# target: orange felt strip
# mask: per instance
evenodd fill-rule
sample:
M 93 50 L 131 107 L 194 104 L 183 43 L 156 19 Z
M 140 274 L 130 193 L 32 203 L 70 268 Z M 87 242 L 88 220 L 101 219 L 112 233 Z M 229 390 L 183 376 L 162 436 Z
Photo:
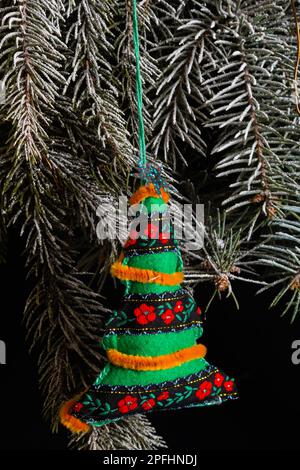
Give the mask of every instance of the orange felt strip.
M 124 265 L 118 261 L 111 266 L 111 275 L 121 280 L 127 280 L 134 281 L 142 283 L 151 283 L 163 285 L 167 285 L 171 286 L 179 284 L 183 281 L 184 276 L 182 272 L 176 272 L 171 274 L 165 273 L 160 272 L 148 269 L 143 269 Z
M 109 361 L 113 364 L 120 367 L 136 370 L 159 370 L 168 369 L 182 364 L 193 359 L 202 358 L 206 355 L 207 348 L 201 344 L 196 344 L 196 345 L 168 354 L 157 356 L 148 356 L 128 355 L 120 352 L 114 349 L 107 350 L 107 356 Z
M 76 404 L 78 400 L 82 394 L 81 395 L 64 403 L 61 408 L 59 413 L 60 419 L 62 424 L 69 429 L 74 433 L 84 433 L 88 432 L 91 428 L 88 424 L 81 421 L 80 420 L 69 413 L 74 404 Z
M 150 197 L 158 198 L 162 198 L 165 203 L 166 204 L 169 200 L 169 196 L 163 188 L 160 188 L 160 194 L 158 194 L 153 183 L 148 184 L 150 185 L 141 186 L 131 197 L 128 204 L 132 205 L 137 204 L 144 200 L 145 198 Z

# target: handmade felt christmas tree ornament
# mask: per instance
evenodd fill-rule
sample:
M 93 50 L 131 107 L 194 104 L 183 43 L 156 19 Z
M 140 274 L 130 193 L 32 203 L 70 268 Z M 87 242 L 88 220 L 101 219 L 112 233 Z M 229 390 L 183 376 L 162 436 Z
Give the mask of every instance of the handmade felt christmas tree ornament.
M 221 403 L 229 399 L 236 398 L 237 394 L 234 380 L 206 361 L 206 347 L 197 341 L 202 335 L 201 312 L 190 292 L 181 285 L 183 279 L 182 258 L 166 206 L 168 195 L 163 189 L 156 191 L 154 185 L 150 184 L 139 189 L 131 198 L 131 204 L 141 203 L 147 218 L 146 228 L 136 238 L 136 230 L 132 230 L 120 256 L 119 260 L 112 265 L 111 274 L 122 281 L 126 287 L 121 308 L 113 313 L 107 320 L 102 345 L 106 351 L 108 362 L 92 386 L 79 398 L 66 403 L 62 408 L 60 414 L 62 423 L 74 432 L 83 432 L 88 430 L 90 426 L 100 426 L 134 413 L 174 410 L 185 407 L 196 407 Z
M 133 38 L 136 61 L 136 86 L 138 119 L 139 125 L 138 133 L 140 153 L 139 168 L 139 176 L 144 183 L 131 198 L 131 205 L 140 204 L 145 219 L 139 219 L 139 237 L 136 228 L 132 229 L 118 261 L 111 266 L 111 274 L 125 284 L 126 288 L 121 308 L 108 318 L 101 346 L 106 350 L 108 362 L 92 386 L 79 397 L 64 404 L 60 412 L 61 422 L 74 432 L 86 432 L 93 426 L 100 426 L 132 414 L 157 410 L 167 411 L 187 407 L 195 407 L 221 403 L 226 400 L 235 398 L 237 394 L 234 381 L 205 360 L 206 350 L 205 346 L 197 342 L 202 334 L 201 312 L 189 291 L 182 287 L 183 275 L 182 258 L 167 209 L 168 195 L 164 189 L 161 173 L 147 164 L 142 107 L 142 84 L 140 70 L 137 10 L 136 0 L 132 0 L 133 24 Z

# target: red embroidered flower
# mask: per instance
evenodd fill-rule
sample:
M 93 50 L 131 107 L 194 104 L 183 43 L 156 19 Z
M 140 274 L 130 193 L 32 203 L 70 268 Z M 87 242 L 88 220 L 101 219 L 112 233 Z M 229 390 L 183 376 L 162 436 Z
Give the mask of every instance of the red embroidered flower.
M 137 240 L 139 238 L 140 234 L 137 230 L 134 229 L 130 231 L 129 236 L 132 239 Z
M 155 406 L 155 400 L 151 398 L 149 399 L 145 402 L 142 405 L 142 406 L 144 410 L 149 410 Z
M 200 315 L 201 314 L 201 310 L 199 306 L 198 306 L 196 310 L 196 314 Z
M 147 228 L 144 231 L 144 233 L 148 238 L 153 239 L 157 238 L 158 230 L 159 230 L 157 226 L 151 223 L 149 223 Z
M 165 324 L 169 324 L 172 323 L 175 317 L 174 314 L 171 309 L 167 309 L 161 316 L 161 317 Z
M 225 391 L 231 392 L 233 390 L 234 386 L 234 382 L 232 381 L 225 381 L 223 385 L 225 386 L 223 387 L 227 390 Z
M 79 403 L 74 404 L 73 409 L 74 412 L 78 412 L 83 408 L 83 404 L 78 402 Z
M 199 386 L 199 388 L 196 393 L 196 396 L 201 400 L 202 400 L 208 396 L 210 395 L 212 388 L 213 384 L 211 383 L 213 382 L 205 381 Z
M 134 314 L 138 323 L 144 325 L 155 320 L 156 318 L 155 310 L 154 306 L 149 306 L 146 304 L 141 304 L 140 306 L 134 309 Z
M 225 378 L 221 373 L 216 373 L 214 377 L 214 382 L 217 387 L 220 387 L 222 384 Z
M 139 232 L 138 232 L 135 230 L 131 230 L 129 234 L 129 237 L 124 246 L 124 248 L 126 248 L 128 247 L 136 244 L 137 240 L 139 237 Z
M 161 393 L 157 398 L 158 401 L 162 401 L 168 399 L 169 397 L 169 392 L 167 391 L 165 391 Z
M 166 232 L 163 232 L 159 233 L 159 239 L 161 242 L 161 243 L 165 244 L 169 242 L 169 240 L 170 234 Z
M 184 305 L 183 307 L 182 301 L 177 301 L 175 305 L 174 310 L 175 313 L 179 313 L 183 311 L 184 309 Z
M 136 239 L 133 239 L 129 238 L 126 242 L 124 246 L 124 248 L 128 248 L 128 247 L 133 245 L 136 244 Z
M 118 402 L 118 407 L 120 412 L 122 413 L 126 413 L 133 410 L 138 407 L 137 398 L 135 397 L 133 397 L 129 395 L 126 396 Z

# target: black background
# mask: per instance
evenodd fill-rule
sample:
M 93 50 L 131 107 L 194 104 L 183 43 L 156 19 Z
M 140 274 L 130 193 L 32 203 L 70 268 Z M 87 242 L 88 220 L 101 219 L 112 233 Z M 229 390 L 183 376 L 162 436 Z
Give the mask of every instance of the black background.
M 220 406 L 185 410 L 166 413 L 153 413 L 148 415 L 160 434 L 164 436 L 173 451 L 195 450 L 199 452 L 207 450 L 282 450 L 299 448 L 300 405 L 299 400 L 300 385 L 299 381 L 300 365 L 292 365 L 292 341 L 300 339 L 300 317 L 291 325 L 289 314 L 281 318 L 279 309 L 268 309 L 273 294 L 255 297 L 255 288 L 248 284 L 240 283 L 235 286 L 241 308 L 237 311 L 232 299 L 221 301 L 215 300 L 206 316 L 204 337 L 202 342 L 208 346 L 208 360 L 237 379 L 241 399 Z M 7 365 L 0 365 L 0 386 L 1 427 L 0 450 L 65 450 L 68 443 L 68 431 L 61 429 L 58 434 L 52 434 L 48 424 L 41 417 L 41 398 L 38 388 L 36 357 L 28 355 L 28 348 L 25 344 L 24 329 L 21 323 L 26 292 L 29 287 L 26 282 L 20 243 L 17 237 L 10 233 L 8 263 L 1 266 L 1 296 L 0 339 L 7 343 Z M 206 284 L 198 286 L 195 295 L 199 305 L 205 305 L 212 292 Z

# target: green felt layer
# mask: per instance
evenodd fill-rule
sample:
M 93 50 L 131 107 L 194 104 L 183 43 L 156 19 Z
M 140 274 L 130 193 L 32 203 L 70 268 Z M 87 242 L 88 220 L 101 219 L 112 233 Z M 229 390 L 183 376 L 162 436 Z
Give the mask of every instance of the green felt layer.
M 121 352 L 128 354 L 144 356 L 157 356 L 167 354 L 186 348 L 195 344 L 197 339 L 202 335 L 202 328 L 199 326 L 195 326 L 184 331 L 176 332 L 160 333 L 145 335 L 111 335 L 107 337 L 104 336 L 102 344 L 105 349 L 115 349 Z
M 161 198 L 148 197 L 142 201 L 142 205 L 146 207 L 148 212 L 150 214 L 157 211 L 164 212 L 166 211 L 168 206 L 165 203 Z
M 142 385 L 157 384 L 166 381 L 173 381 L 177 379 L 203 370 L 208 364 L 204 358 L 189 361 L 179 366 L 165 370 L 151 371 L 136 371 L 117 367 L 111 364 L 107 364 L 98 378 L 95 383 L 95 385 L 105 384 L 114 385 L 122 385 L 126 386 L 137 385 Z
M 143 356 L 151 356 L 167 354 L 196 344 L 196 339 L 200 337 L 202 333 L 202 328 L 198 326 L 181 332 L 158 333 L 154 335 L 111 335 L 103 338 L 103 345 L 105 349 L 112 348 L 124 353 Z M 107 364 L 95 382 L 96 385 L 104 384 L 129 386 L 134 385 L 140 385 L 157 384 L 167 381 L 173 381 L 180 377 L 184 377 L 202 370 L 208 365 L 204 358 L 188 361 L 179 366 L 164 370 L 150 371 L 136 371 L 115 366 L 111 364 Z M 149 269 L 164 273 L 172 274 L 178 271 L 182 271 L 182 259 L 180 254 L 173 251 L 166 252 L 133 256 L 134 257 L 124 257 L 123 264 L 142 269 Z M 180 284 L 173 286 L 167 286 L 149 283 L 142 283 L 126 281 L 126 293 L 162 293 L 167 291 L 173 292 L 181 288 Z M 165 211 L 166 206 L 162 199 L 149 197 L 143 201 L 143 205 L 147 208 L 148 212 L 157 211 L 159 205 Z
M 173 251 L 160 253 L 139 255 L 130 257 L 126 263 L 129 266 L 136 267 L 142 269 L 149 269 L 160 272 L 165 273 L 171 274 L 177 271 L 177 268 L 179 264 L 178 259 L 178 255 Z
M 171 274 L 175 272 L 182 271 L 182 260 L 179 252 L 170 251 L 170 252 L 159 253 L 143 255 L 139 255 L 131 257 L 125 257 L 123 260 L 123 264 L 142 269 L 149 269 L 160 272 Z M 124 281 L 126 288 L 126 294 L 131 293 L 143 294 L 152 293 L 160 294 L 166 292 L 166 291 L 173 292 L 177 290 L 181 287 L 180 284 L 173 286 L 161 285 L 153 283 L 143 283 L 128 281 Z M 142 203 L 147 209 L 149 214 L 161 208 L 162 212 L 168 209 L 162 198 L 147 197 Z
M 150 269 L 161 272 L 171 274 L 177 271 L 182 271 L 179 256 L 174 251 L 154 254 L 140 255 L 133 257 L 124 259 L 123 263 L 129 266 L 145 269 Z M 168 291 L 177 291 L 180 287 L 180 283 L 174 286 L 170 286 L 148 283 L 130 282 L 128 292 L 143 294 L 146 293 L 155 293 L 159 294 Z

